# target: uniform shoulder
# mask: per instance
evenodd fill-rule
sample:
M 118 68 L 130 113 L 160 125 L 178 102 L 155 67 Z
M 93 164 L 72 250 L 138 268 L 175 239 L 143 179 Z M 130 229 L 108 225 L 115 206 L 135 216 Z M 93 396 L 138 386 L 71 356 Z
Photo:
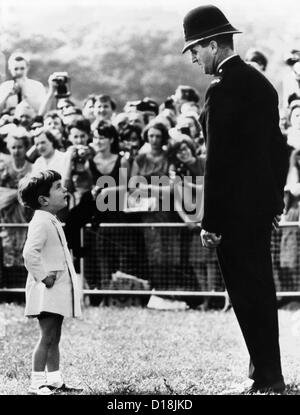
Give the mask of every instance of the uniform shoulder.
M 207 90 L 206 95 L 208 97 L 216 93 L 222 88 L 220 88 L 222 84 L 222 78 L 220 77 L 215 77 L 211 82 Z
M 207 91 L 210 92 L 215 91 L 213 90 L 219 89 L 222 84 L 222 78 L 220 77 L 215 77 L 211 82 L 209 86 Z

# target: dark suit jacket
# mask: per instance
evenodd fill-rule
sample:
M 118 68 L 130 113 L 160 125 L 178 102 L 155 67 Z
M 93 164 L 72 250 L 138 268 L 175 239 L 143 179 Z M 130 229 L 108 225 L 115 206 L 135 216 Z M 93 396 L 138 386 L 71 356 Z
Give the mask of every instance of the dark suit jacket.
M 212 82 L 206 93 L 204 109 L 200 117 L 207 148 L 207 156 L 204 180 L 204 211 L 202 223 L 203 229 L 212 232 L 221 233 L 228 220 L 240 217 L 268 214 L 272 215 L 281 214 L 284 206 L 283 201 L 283 191 L 286 179 L 288 164 L 287 146 L 279 128 L 278 94 L 265 76 L 251 66 L 242 61 L 238 55 L 227 60 L 218 71 L 218 75 Z

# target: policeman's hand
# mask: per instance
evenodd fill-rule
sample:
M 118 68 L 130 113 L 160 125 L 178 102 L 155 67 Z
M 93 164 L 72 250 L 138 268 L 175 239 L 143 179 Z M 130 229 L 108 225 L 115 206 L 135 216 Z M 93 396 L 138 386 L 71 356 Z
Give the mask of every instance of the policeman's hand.
M 55 273 L 49 273 L 49 275 L 41 281 L 46 285 L 47 288 L 51 288 L 54 284 L 56 279 L 56 277 Z
M 273 230 L 277 231 L 279 228 L 279 224 L 281 217 L 281 215 L 276 215 L 273 220 L 272 225 Z
M 200 234 L 202 243 L 204 247 L 209 248 L 214 248 L 218 246 L 220 244 L 222 236 L 218 236 L 214 233 L 208 232 L 203 229 L 202 229 Z

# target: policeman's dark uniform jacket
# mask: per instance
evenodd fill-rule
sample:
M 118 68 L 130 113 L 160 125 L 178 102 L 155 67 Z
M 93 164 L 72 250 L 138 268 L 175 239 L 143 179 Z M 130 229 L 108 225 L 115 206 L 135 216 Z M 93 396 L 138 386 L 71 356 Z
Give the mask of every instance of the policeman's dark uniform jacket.
M 276 91 L 264 75 L 235 55 L 225 60 L 218 69 L 216 75 L 206 93 L 204 109 L 200 117 L 207 148 L 207 155 L 204 179 L 204 210 L 202 224 L 204 230 L 222 235 L 221 243 L 217 248 L 218 258 L 224 280 L 250 355 L 250 365 L 249 376 L 258 385 L 266 386 L 283 381 L 280 358 L 276 293 L 273 278 L 270 245 L 273 216 L 283 213 L 283 193 L 288 167 L 287 147 L 279 128 L 278 96 Z
M 279 127 L 278 97 L 277 93 L 265 76 L 251 66 L 242 61 L 240 57 L 236 55 L 228 59 L 217 71 L 217 76 L 212 82 L 206 94 L 204 109 L 200 117 L 207 148 L 206 170 L 205 175 L 204 214 L 202 225 L 205 230 L 220 234 L 230 219 L 239 216 L 268 215 L 272 217 L 283 212 L 283 191 L 285 183 L 288 163 L 287 148 Z

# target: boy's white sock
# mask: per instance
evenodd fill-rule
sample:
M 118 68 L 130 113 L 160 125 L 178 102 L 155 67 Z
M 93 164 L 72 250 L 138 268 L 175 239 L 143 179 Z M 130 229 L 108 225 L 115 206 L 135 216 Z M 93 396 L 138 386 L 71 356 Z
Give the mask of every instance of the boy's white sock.
M 46 383 L 46 378 L 44 370 L 39 372 L 33 371 L 31 373 L 31 387 L 37 388 L 42 385 L 45 385 Z
M 51 385 L 54 386 L 59 387 L 64 383 L 63 380 L 61 372 L 59 370 L 57 371 L 47 372 L 46 376 L 47 378 L 47 385 Z

